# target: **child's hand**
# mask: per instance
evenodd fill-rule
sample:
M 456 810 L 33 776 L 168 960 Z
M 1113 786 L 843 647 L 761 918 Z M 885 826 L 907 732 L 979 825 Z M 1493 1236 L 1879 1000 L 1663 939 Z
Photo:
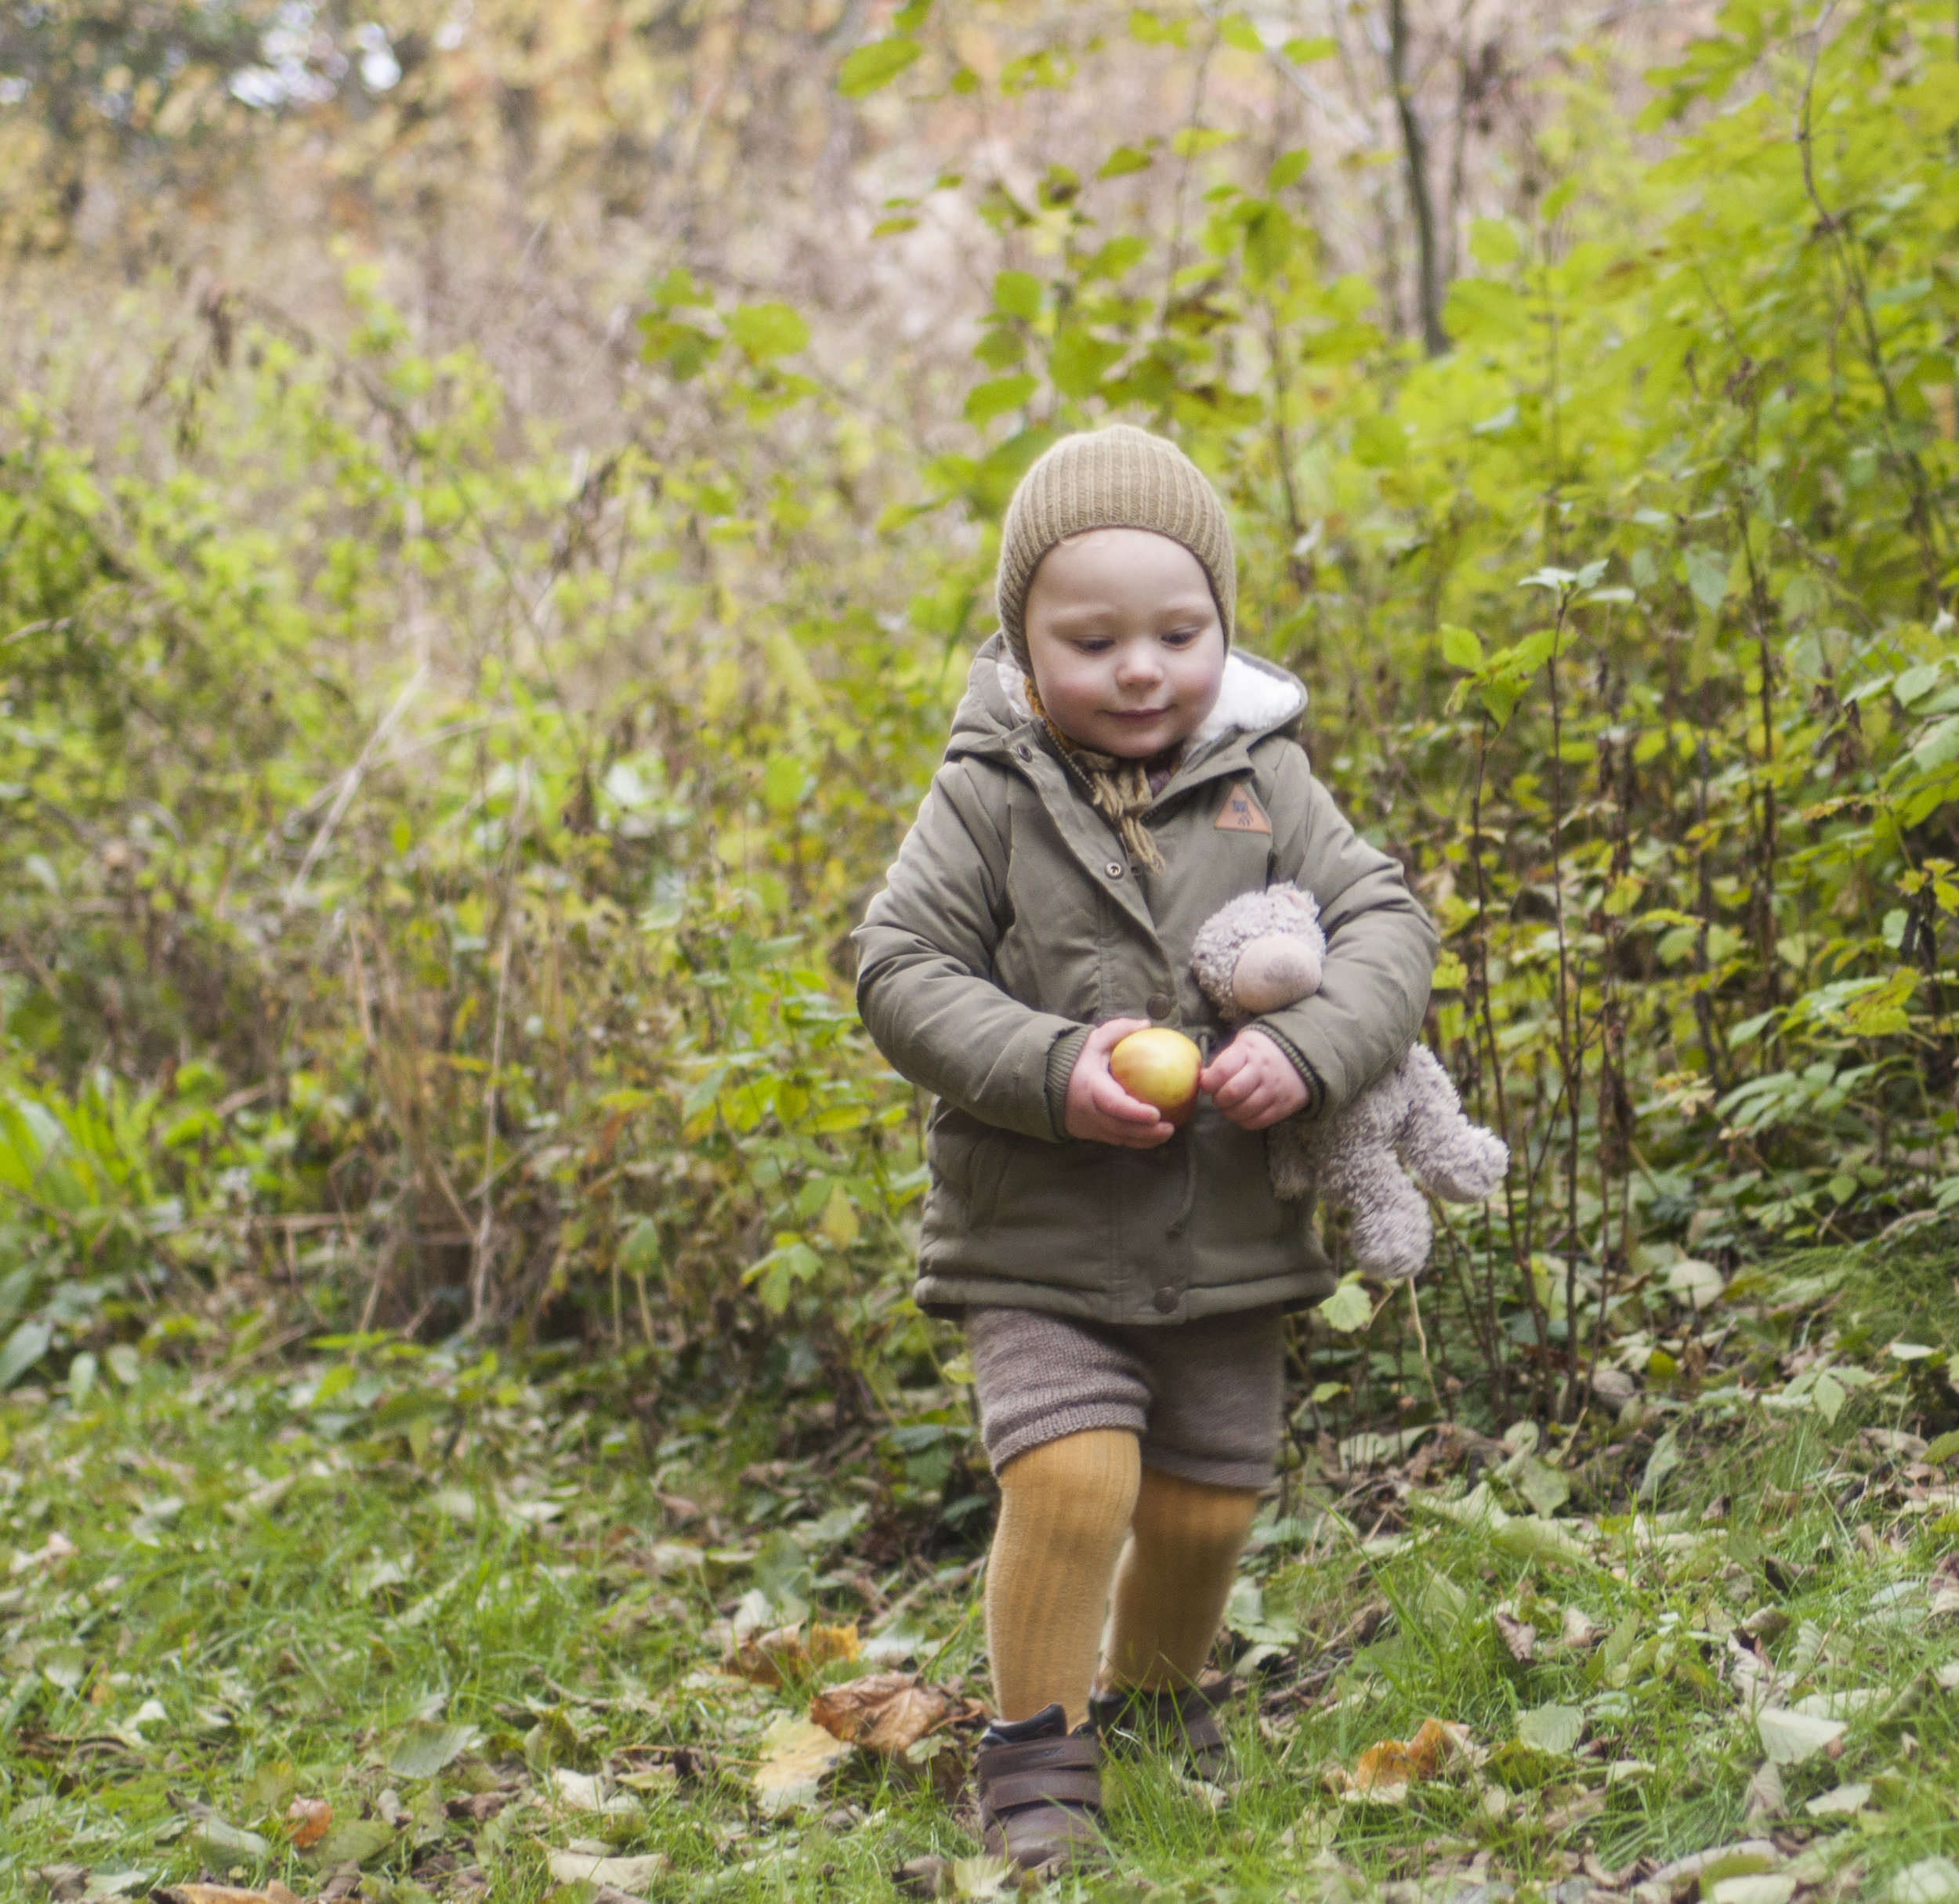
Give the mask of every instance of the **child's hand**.
M 1199 1077 L 1200 1090 L 1211 1094 L 1219 1113 L 1247 1131 L 1263 1130 L 1302 1108 L 1307 1102 L 1307 1088 L 1295 1064 L 1271 1039 L 1253 1026 L 1240 1032 Z
M 1109 1020 L 1092 1029 L 1070 1074 L 1066 1102 L 1065 1130 L 1070 1137 L 1140 1149 L 1154 1148 L 1174 1135 L 1173 1127 L 1152 1106 L 1133 1097 L 1117 1083 L 1110 1071 L 1108 1057 L 1114 1045 L 1132 1032 L 1148 1028 L 1148 1020 L 1127 1018 Z

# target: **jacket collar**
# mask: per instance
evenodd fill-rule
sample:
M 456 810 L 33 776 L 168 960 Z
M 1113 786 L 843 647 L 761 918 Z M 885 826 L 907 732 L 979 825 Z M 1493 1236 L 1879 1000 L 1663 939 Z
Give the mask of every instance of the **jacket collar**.
M 1228 655 L 1217 703 L 1192 737 L 1177 771 L 1152 802 L 1150 811 L 1196 786 L 1247 768 L 1251 742 L 1294 726 L 1306 707 L 1307 691 L 1298 679 L 1276 664 L 1235 651 Z M 956 740 L 962 727 L 994 725 L 1001 740 L 1030 733 L 1052 752 L 1044 724 L 1035 719 L 1028 700 L 1025 674 L 997 635 L 982 647 L 954 726 Z

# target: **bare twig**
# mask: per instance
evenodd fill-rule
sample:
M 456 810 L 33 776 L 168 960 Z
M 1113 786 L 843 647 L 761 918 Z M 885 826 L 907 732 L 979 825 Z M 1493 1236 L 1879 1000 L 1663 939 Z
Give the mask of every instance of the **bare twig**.
M 498 1174 L 494 1168 L 495 1125 L 509 977 L 516 923 L 521 910 L 521 894 L 518 889 L 528 774 L 519 772 L 508 847 L 503 931 L 494 1015 L 491 1062 L 485 1088 L 483 1172 L 475 1200 L 480 1204 L 473 1251 L 471 1289 L 473 1325 L 480 1325 L 487 1312 L 494 1210 L 491 1193 Z
M 428 670 L 425 664 L 418 667 L 364 745 L 354 762 L 342 776 L 339 790 L 324 821 L 317 831 L 283 900 L 284 909 L 289 911 L 302 900 L 308 879 L 358 791 L 373 757 L 395 730 L 426 680 Z

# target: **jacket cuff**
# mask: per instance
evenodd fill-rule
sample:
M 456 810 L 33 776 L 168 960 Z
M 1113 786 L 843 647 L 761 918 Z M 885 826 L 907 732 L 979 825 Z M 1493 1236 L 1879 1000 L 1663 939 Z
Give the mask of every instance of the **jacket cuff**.
M 1049 1117 L 1054 1137 L 1057 1141 L 1066 1137 L 1066 1109 L 1068 1087 L 1072 1072 L 1092 1030 L 1085 1025 L 1060 1035 L 1050 1048 L 1046 1063 L 1045 1089 Z
M 1277 1046 L 1297 1070 L 1307 1091 L 1307 1102 L 1302 1113 L 1309 1118 L 1318 1117 L 1324 1104 L 1327 1092 L 1324 1082 L 1296 1044 L 1269 1019 L 1253 1019 L 1252 1025 Z

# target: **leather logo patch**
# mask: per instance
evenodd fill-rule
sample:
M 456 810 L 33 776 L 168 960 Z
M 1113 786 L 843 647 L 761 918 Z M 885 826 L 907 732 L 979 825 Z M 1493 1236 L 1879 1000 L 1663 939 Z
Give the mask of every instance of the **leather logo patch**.
M 1246 787 L 1234 784 L 1213 823 L 1216 830 L 1270 835 L 1273 830 L 1269 821 Z

